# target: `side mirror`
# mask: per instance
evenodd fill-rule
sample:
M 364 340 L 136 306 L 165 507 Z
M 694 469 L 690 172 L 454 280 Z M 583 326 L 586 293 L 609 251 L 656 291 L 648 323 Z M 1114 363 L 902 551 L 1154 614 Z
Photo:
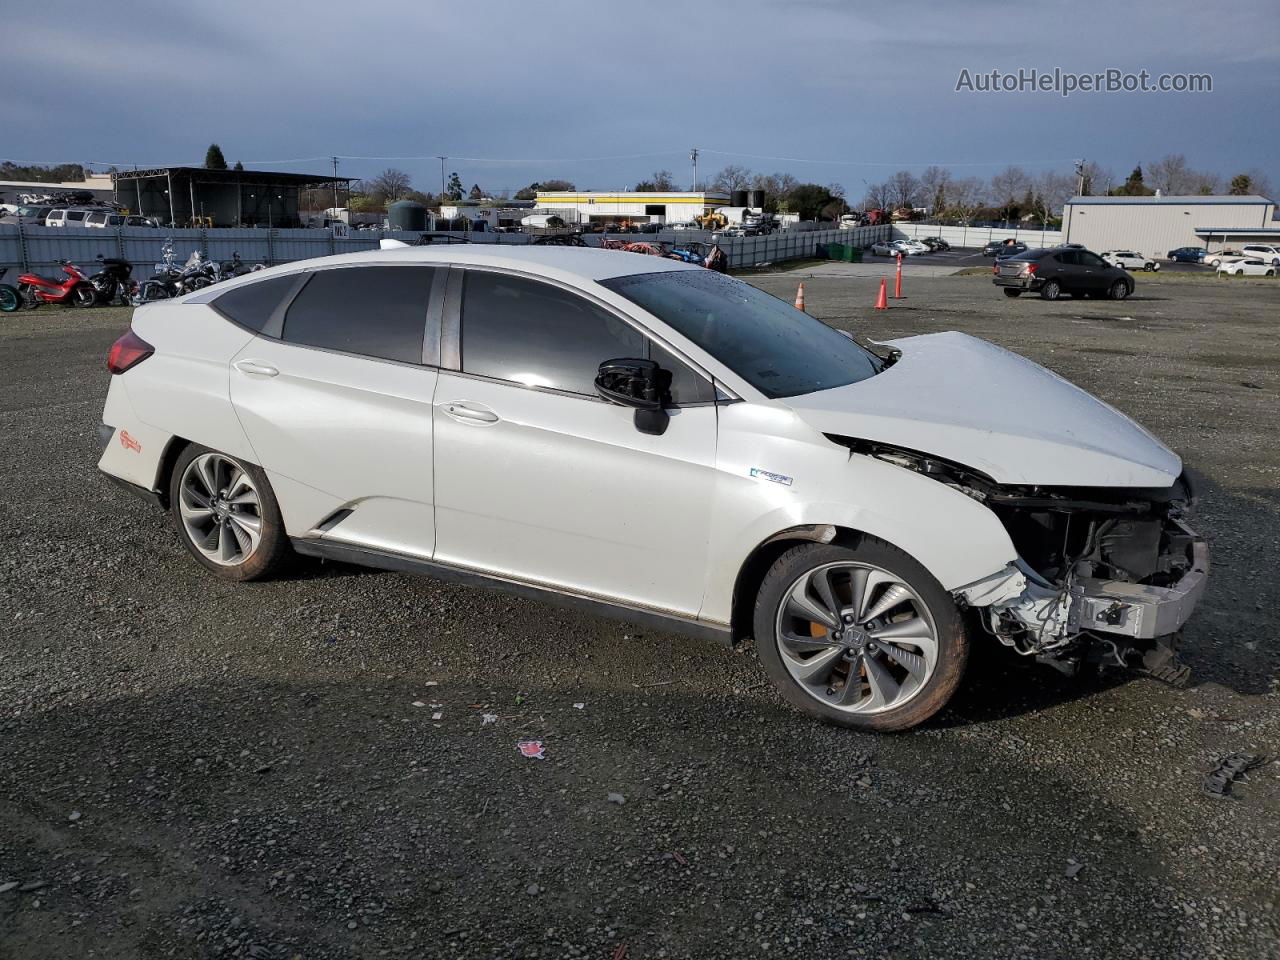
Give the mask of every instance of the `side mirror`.
M 669 422 L 669 416 L 663 408 L 663 398 L 669 389 L 670 373 L 661 369 L 658 364 L 651 360 L 622 358 L 604 361 L 599 367 L 594 384 L 599 395 L 608 402 L 635 408 L 634 424 L 640 432 L 655 435 L 663 435 Z

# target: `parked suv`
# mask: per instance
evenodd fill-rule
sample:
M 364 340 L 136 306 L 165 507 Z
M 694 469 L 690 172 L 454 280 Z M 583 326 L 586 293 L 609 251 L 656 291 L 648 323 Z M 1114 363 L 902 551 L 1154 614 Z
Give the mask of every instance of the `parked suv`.
M 996 262 L 993 268 L 993 282 L 1004 289 L 1006 297 L 1016 297 L 1025 292 L 1038 292 L 1043 299 L 1055 300 L 1063 293 L 1124 299 L 1132 293 L 1135 285 L 1133 277 L 1122 268 L 1109 263 L 1090 251 L 1077 248 L 1058 247 L 1033 249 Z
M 1185 246 L 1169 251 L 1167 256 L 1170 261 L 1177 262 L 1204 263 L 1207 251 L 1202 247 Z
M 45 219 L 45 226 L 52 227 L 84 227 L 86 219 L 93 210 L 80 208 L 52 208 Z
M 140 309 L 109 353 L 99 468 L 170 511 L 176 535 L 197 565 L 226 581 L 256 580 L 279 573 L 294 553 L 487 585 L 725 641 L 752 636 L 764 669 L 792 705 L 829 722 L 878 731 L 909 728 L 943 708 L 963 676 L 971 644 L 991 640 L 1071 672 L 1087 663 L 1122 665 L 1131 657 L 1147 671 L 1179 678 L 1173 640 L 1206 587 L 1208 548 L 1184 523 L 1191 496 L 1179 457 L 1130 419 L 1049 371 L 984 341 L 954 332 L 909 337 L 880 345 L 880 353 L 737 278 L 658 257 L 589 248 L 464 244 L 368 251 L 283 265 Z
M 1245 244 L 1242 248 L 1242 253 L 1246 258 L 1260 259 L 1275 267 L 1280 267 L 1280 249 L 1275 246 L 1263 244 Z

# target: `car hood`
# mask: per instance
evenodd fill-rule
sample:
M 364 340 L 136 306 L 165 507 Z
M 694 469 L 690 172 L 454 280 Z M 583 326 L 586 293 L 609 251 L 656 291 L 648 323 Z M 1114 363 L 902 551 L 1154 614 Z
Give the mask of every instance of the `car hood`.
M 1182 471 L 1181 459 L 1130 418 L 1040 365 L 985 341 L 955 331 L 907 338 L 887 343 L 903 353 L 895 364 L 869 380 L 793 398 L 786 401 L 807 424 L 824 433 L 878 442 L 927 453 L 976 469 L 1000 483 L 1057 486 L 1167 487 L 1174 483 Z

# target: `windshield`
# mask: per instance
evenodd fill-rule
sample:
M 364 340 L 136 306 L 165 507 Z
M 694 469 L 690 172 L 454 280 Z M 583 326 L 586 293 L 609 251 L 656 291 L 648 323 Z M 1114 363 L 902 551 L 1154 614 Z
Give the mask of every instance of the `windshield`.
M 881 367 L 881 359 L 831 327 L 788 304 L 745 283 L 708 269 L 643 274 L 600 281 L 603 285 L 650 312 L 703 349 L 770 398 L 790 397 L 858 382 L 874 376 Z

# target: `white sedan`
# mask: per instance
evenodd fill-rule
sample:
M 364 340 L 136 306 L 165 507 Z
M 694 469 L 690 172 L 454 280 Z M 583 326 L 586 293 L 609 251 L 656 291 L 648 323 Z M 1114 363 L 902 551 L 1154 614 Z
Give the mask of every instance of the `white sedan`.
M 1265 261 L 1258 259 L 1244 259 L 1222 263 L 1217 269 L 1217 273 L 1221 275 L 1254 276 L 1263 276 L 1270 277 L 1276 275 L 1277 268 Z
M 1161 264 L 1153 258 L 1147 257 L 1131 250 L 1117 250 L 1100 253 L 1101 258 L 1114 266 L 1120 267 L 1126 270 L 1142 270 L 1147 272 L 1158 271 Z
M 467 244 L 378 250 L 286 264 L 135 310 L 129 330 L 111 347 L 98 467 L 110 477 L 169 511 L 176 536 L 195 563 L 215 577 L 244 582 L 279 575 L 298 554 L 481 584 L 727 642 L 752 636 L 764 670 L 791 704 L 819 719 L 869 730 L 898 730 L 923 722 L 946 704 L 962 679 L 971 644 L 993 641 L 1068 670 L 1095 657 L 1117 666 L 1129 658 L 1176 673 L 1173 639 L 1206 586 L 1207 548 L 1184 524 L 1190 498 L 1180 458 L 1129 418 L 1047 370 L 987 342 L 957 333 L 912 336 L 871 348 L 752 286 L 720 273 L 656 257 L 590 248 Z

